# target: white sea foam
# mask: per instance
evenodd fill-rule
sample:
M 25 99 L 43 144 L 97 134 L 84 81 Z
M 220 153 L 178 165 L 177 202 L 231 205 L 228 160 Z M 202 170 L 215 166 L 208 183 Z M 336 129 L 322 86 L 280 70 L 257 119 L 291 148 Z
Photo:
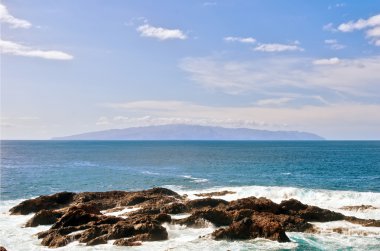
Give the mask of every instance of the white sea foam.
M 370 227 L 364 227 L 343 221 L 322 223 L 313 223 L 318 230 L 319 234 L 295 233 L 286 233 L 293 242 L 289 243 L 280 243 L 263 239 L 258 239 L 246 241 L 211 241 L 210 234 L 216 229 L 211 223 L 205 228 L 190 228 L 183 226 L 165 224 L 169 235 L 169 240 L 156 242 L 144 242 L 142 246 L 130 247 L 127 250 L 235 250 L 268 250 L 293 249 L 306 244 L 318 250 L 335 250 L 339 249 L 362 250 L 376 250 L 380 245 L 380 228 Z M 364 218 L 380 219 L 380 213 L 378 209 L 372 209 L 360 211 L 346 211 L 338 209 L 344 206 L 369 205 L 380 208 L 380 193 L 322 190 L 285 187 L 248 186 L 242 187 L 223 187 L 199 190 L 186 190 L 182 187 L 174 186 L 168 186 L 181 194 L 188 194 L 190 199 L 198 198 L 195 194 L 201 192 L 209 192 L 227 190 L 233 191 L 237 193 L 217 197 L 229 200 L 251 196 L 270 198 L 278 203 L 285 199 L 294 198 L 306 203 L 341 212 L 347 215 L 349 214 Z M 21 216 L 15 216 L 9 215 L 8 210 L 13 206 L 21 202 L 23 200 L 0 201 L 0 244 L 11 250 L 30 251 L 37 250 L 52 251 L 41 245 L 35 234 L 40 231 L 46 230 L 50 226 L 40 226 L 36 228 L 23 228 L 24 223 L 33 215 Z M 107 244 L 90 247 L 74 242 L 65 247 L 60 248 L 56 250 L 122 250 L 123 248 L 113 246 L 111 241 Z M 136 208 L 115 212 L 116 215 L 136 209 Z M 185 214 L 174 216 L 178 218 L 189 216 Z M 343 233 L 336 233 L 336 228 L 341 228 Z
M 205 193 L 210 192 L 227 190 L 235 192 L 234 194 L 229 194 L 217 197 L 229 201 L 250 196 L 261 197 L 265 197 L 270 199 L 277 203 L 292 198 L 299 200 L 303 203 L 313 205 L 343 213 L 343 214 L 368 219 L 380 219 L 380 193 L 368 192 L 342 191 L 314 189 L 287 187 L 269 186 L 243 186 L 239 187 L 222 187 L 199 190 L 185 190 L 179 187 L 172 187 L 181 194 L 187 194 L 190 199 L 200 198 L 194 195 L 201 192 Z M 374 209 L 361 210 L 357 211 L 345 210 L 341 207 L 348 206 L 357 206 L 360 205 L 373 205 Z
M 182 178 L 183 176 L 183 178 L 191 180 L 191 182 L 196 183 L 204 183 L 210 181 L 207 179 L 203 178 L 199 178 L 193 177 L 190 175 L 181 175 Z
M 148 171 L 143 171 L 140 173 L 144 174 L 151 175 L 160 175 L 160 173 Z

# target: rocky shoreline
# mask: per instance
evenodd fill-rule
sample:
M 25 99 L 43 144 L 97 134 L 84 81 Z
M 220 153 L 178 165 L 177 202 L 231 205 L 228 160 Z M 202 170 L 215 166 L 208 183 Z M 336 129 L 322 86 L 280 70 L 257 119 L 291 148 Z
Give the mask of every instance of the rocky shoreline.
M 365 226 L 380 227 L 380 220 L 361 219 L 317 207 L 304 204 L 294 199 L 285 200 L 278 204 L 266 198 L 249 197 L 230 201 L 212 197 L 233 193 L 229 191 L 211 193 L 197 194 L 203 198 L 191 200 L 184 196 L 165 188 L 153 188 L 148 190 L 131 192 L 121 191 L 73 193 L 69 192 L 63 192 L 24 201 L 9 210 L 12 215 L 24 215 L 35 213 L 33 217 L 26 223 L 24 227 L 35 227 L 41 225 L 51 225 L 50 230 L 37 233 L 42 245 L 54 248 L 64 246 L 74 241 L 91 245 L 104 244 L 112 240 L 114 245 L 127 246 L 142 245 L 144 241 L 159 241 L 168 239 L 168 233 L 163 223 L 184 225 L 194 228 L 206 227 L 210 222 L 219 228 L 205 237 L 217 240 L 244 240 L 258 238 L 264 238 L 280 242 L 291 242 L 285 232 L 308 232 L 313 233 L 315 230 L 310 222 L 323 222 L 344 220 Z M 178 219 L 175 215 L 188 213 L 188 217 Z M 111 215 L 117 212 L 124 212 L 117 216 Z

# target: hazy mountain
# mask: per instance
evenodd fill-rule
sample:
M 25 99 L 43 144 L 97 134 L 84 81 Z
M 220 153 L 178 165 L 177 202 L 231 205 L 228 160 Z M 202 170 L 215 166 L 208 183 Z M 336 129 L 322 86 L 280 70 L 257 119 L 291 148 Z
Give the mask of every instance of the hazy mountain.
M 323 138 L 315 134 L 306 132 L 290 131 L 272 131 L 243 128 L 228 128 L 208 126 L 190 125 L 163 125 L 155 126 L 137 127 L 122 129 L 114 129 L 94 132 L 90 132 L 71 136 L 52 138 L 55 140 L 323 140 Z

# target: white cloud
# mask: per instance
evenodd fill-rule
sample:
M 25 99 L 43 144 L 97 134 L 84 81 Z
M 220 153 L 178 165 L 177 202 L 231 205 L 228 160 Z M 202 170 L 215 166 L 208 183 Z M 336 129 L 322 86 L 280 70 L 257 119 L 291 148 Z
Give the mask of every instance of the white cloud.
M 371 40 L 368 42 L 377 46 L 380 46 L 380 14 L 371 17 L 367 19 L 360 19 L 356 21 L 350 21 L 346 23 L 343 23 L 338 26 L 338 30 L 342 32 L 351 32 L 357 30 L 367 29 L 366 32 L 366 37 Z
M 332 32 L 336 32 L 339 31 L 335 28 L 333 23 L 329 23 L 323 26 L 323 30 Z
M 251 92 L 266 94 L 271 94 L 277 91 L 284 90 L 290 90 L 294 93 L 300 94 L 302 90 L 296 90 L 299 89 L 313 91 L 315 95 L 322 95 L 315 91 L 316 88 L 353 95 L 380 95 L 379 85 L 380 81 L 380 57 L 373 57 L 353 59 L 339 59 L 335 58 L 316 61 L 308 58 L 292 58 L 278 57 L 264 58 L 257 60 L 240 62 L 232 61 L 226 61 L 207 57 L 205 58 L 184 58 L 179 66 L 186 72 L 187 72 L 192 80 L 206 88 L 219 90 L 231 94 L 237 94 Z
M 145 24 L 138 27 L 137 30 L 143 38 L 144 37 L 149 37 L 156 38 L 160 40 L 177 39 L 183 40 L 187 39 L 187 38 L 186 34 L 182 31 L 178 29 L 168 29 L 160 27 L 155 27 L 148 24 Z
M 252 44 L 256 42 L 256 39 L 255 39 L 251 37 L 236 37 L 229 36 L 224 38 L 224 40 L 227 42 L 236 42 Z
M 338 26 L 338 30 L 344 32 L 351 32 L 355 30 L 359 30 L 367 28 L 376 26 L 380 26 L 380 14 L 376 15 L 375 15 L 367 19 L 360 19 L 356 21 L 350 21 L 346 23 L 343 23 Z
M 335 65 L 340 63 L 340 62 L 339 58 L 335 57 L 333 58 L 325 59 L 321 59 L 315 60 L 314 59 L 313 64 L 318 65 Z
M 257 105 L 262 106 L 277 106 L 282 105 L 291 101 L 295 99 L 294 98 L 284 97 L 284 98 L 266 99 L 258 100 L 256 103 Z
M 366 34 L 367 34 L 368 37 L 380 37 L 380 26 L 377 26 L 377 27 L 367 30 Z
M 336 50 L 340 50 L 346 48 L 346 46 L 341 44 L 335 39 L 327 39 L 323 41 L 325 42 L 324 43 L 328 45 L 330 49 Z
M 16 43 L 15 42 L 2 40 L 0 38 L 0 52 L 4 54 L 8 54 L 20 56 L 33 57 L 48 59 L 57 60 L 69 60 L 73 59 L 73 56 L 64 52 L 60 51 L 52 50 L 44 50 L 36 49 Z
M 306 106 L 295 108 L 278 106 L 274 107 L 242 106 L 237 107 L 225 106 L 210 106 L 172 100 L 167 101 L 147 100 L 143 100 L 130 103 L 113 104 L 113 107 L 136 107 L 136 103 L 145 105 L 139 109 L 139 117 L 128 116 L 132 112 L 127 108 L 124 109 L 124 115 L 108 119 L 113 122 L 112 129 L 116 126 L 123 127 L 164 124 L 192 124 L 211 125 L 231 127 L 243 127 L 276 130 L 300 130 L 314 132 L 329 138 L 380 138 L 380 117 L 376 115 L 380 109 L 380 105 L 347 103 L 321 106 Z M 155 110 L 155 106 L 168 107 L 174 103 L 178 105 L 170 110 Z M 351 125 L 348 127 L 344 125 Z
M 261 44 L 254 48 L 255 51 L 270 52 L 275 52 L 292 51 L 303 51 L 304 49 L 294 44 L 295 45 L 281 44 L 275 43 L 271 43 L 269 44 Z
M 21 19 L 16 18 L 9 13 L 7 7 L 0 3 L 0 22 L 9 24 L 12 28 L 30 28 L 32 25 L 29 21 Z

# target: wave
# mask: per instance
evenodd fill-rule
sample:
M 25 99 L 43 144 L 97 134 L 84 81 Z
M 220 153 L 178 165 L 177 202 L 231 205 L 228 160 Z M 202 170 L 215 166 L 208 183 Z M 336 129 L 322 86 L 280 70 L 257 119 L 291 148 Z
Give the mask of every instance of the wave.
M 209 180 L 204 178 L 197 178 L 190 175 L 182 175 L 179 177 L 183 177 L 183 178 L 191 180 L 191 182 L 196 183 L 204 183 L 209 182 Z
M 380 193 L 333 190 L 315 189 L 289 187 L 269 186 L 251 186 L 229 187 L 217 187 L 199 190 L 187 190 L 182 187 L 171 186 L 171 188 L 181 194 L 187 194 L 190 199 L 200 198 L 194 194 L 227 190 L 235 192 L 235 193 L 217 197 L 230 201 L 240 198 L 252 196 L 259 197 L 266 197 L 277 203 L 292 198 L 299 200 L 303 203 L 313 205 L 324 208 L 343 213 L 343 214 L 368 219 L 380 219 Z M 348 206 L 359 206 L 362 205 L 368 205 L 372 206 L 365 210 L 349 210 Z

